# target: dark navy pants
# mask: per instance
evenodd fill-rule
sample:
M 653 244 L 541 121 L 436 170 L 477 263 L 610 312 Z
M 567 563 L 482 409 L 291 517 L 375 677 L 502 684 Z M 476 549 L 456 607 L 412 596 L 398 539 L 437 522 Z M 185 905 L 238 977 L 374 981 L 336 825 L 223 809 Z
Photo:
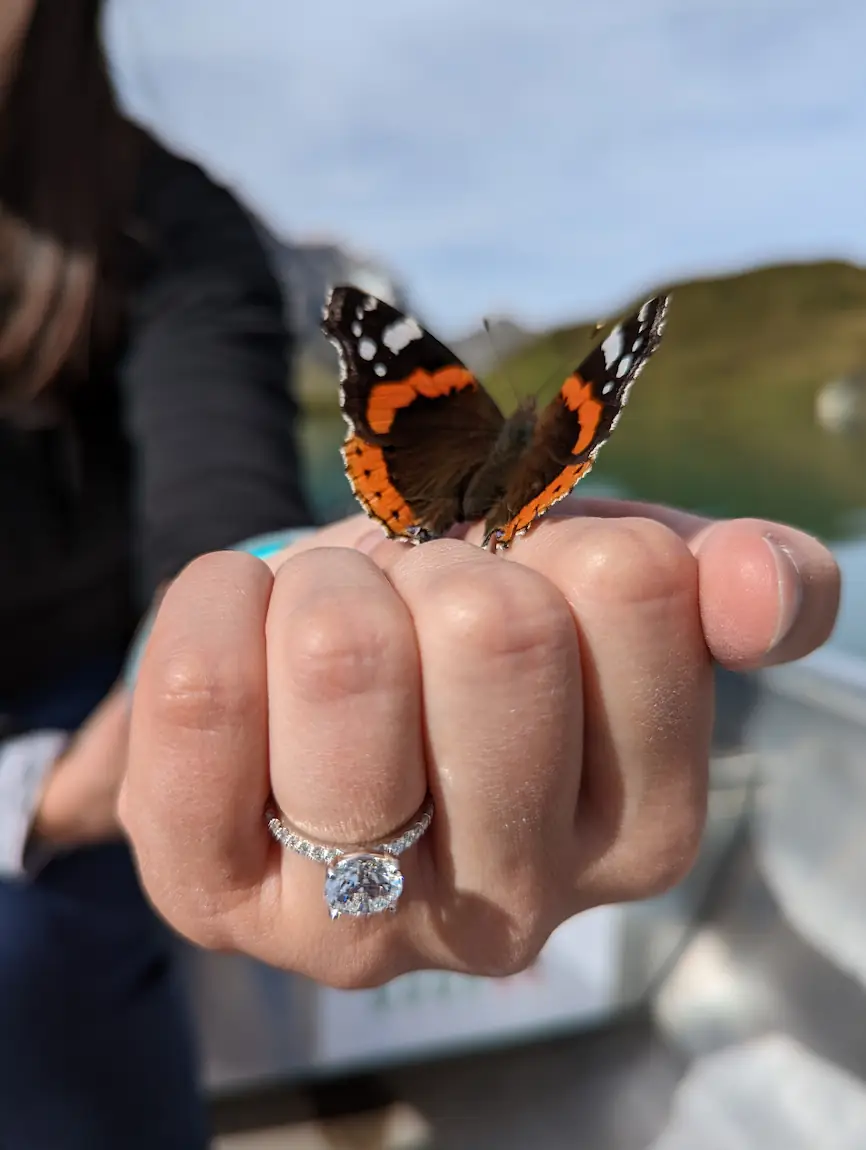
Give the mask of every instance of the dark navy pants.
M 51 861 L 32 883 L 0 882 L 0 1150 L 201 1150 L 208 1145 L 204 1104 L 197 1083 L 194 1045 L 176 958 L 177 944 L 150 909 L 141 892 L 128 850 L 121 844 L 83 849 Z M 87 668 L 73 680 L 36 698 L 14 703 L 18 725 L 75 730 L 116 680 L 121 662 L 109 659 Z

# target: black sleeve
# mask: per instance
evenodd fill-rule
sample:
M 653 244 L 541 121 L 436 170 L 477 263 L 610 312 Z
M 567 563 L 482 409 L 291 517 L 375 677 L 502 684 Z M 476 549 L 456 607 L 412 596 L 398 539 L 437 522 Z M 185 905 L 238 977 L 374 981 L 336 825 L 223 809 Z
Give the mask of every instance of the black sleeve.
M 211 182 L 200 169 L 159 150 L 145 174 L 141 221 L 154 244 L 155 261 L 135 303 L 122 381 L 127 433 L 132 444 L 135 547 L 140 591 L 146 604 L 159 584 L 200 553 L 230 546 L 258 533 L 310 524 L 310 514 L 302 491 L 296 433 L 297 409 L 289 390 L 289 343 L 281 294 L 251 220 L 227 191 Z

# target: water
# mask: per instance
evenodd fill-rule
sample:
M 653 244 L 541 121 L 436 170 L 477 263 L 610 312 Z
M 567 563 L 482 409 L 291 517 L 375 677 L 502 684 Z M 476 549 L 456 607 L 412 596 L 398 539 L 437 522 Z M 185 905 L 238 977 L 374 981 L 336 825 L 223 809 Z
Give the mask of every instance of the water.
M 702 419 L 691 416 L 666 421 L 653 409 L 651 399 L 632 402 L 616 434 L 600 455 L 594 473 L 579 485 L 578 491 L 652 500 L 681 506 L 698 512 L 730 517 L 755 516 L 786 522 L 817 535 L 831 546 L 843 569 L 843 604 L 831 646 L 866 658 L 866 434 L 842 434 L 820 430 L 811 410 L 798 406 L 777 411 L 766 431 L 764 448 L 737 449 L 735 429 L 718 418 Z M 339 450 L 346 427 L 337 414 L 308 414 L 303 431 L 303 447 L 311 499 L 321 523 L 352 513 L 358 509 L 344 475 Z

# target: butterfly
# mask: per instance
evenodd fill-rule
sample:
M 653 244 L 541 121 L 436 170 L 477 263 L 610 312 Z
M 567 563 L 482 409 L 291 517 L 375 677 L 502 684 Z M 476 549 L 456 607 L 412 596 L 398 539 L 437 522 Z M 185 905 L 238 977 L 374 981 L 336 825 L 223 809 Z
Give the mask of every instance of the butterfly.
M 510 546 L 590 471 L 597 453 L 615 427 L 633 382 L 658 347 L 666 321 L 670 296 L 656 295 L 615 326 L 565 380 L 552 402 L 539 409 L 533 396 L 525 400 L 506 418 L 477 378 L 456 355 L 409 316 L 354 286 L 337 286 L 328 294 L 321 328 L 338 350 L 341 369 L 340 406 L 349 429 L 342 450 L 346 474 L 358 502 L 389 536 L 419 543 L 444 535 L 457 524 L 484 521 L 484 544 L 493 551 Z

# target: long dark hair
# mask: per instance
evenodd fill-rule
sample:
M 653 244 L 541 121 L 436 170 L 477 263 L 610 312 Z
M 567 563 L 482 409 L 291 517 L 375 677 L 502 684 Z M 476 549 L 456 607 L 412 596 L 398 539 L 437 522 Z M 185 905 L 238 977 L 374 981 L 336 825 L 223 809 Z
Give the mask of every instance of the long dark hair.
M 94 360 L 119 338 L 123 307 L 122 234 L 129 221 L 143 135 L 118 111 L 100 39 L 101 0 L 38 0 L 8 88 L 0 104 L 0 408 L 14 407 L 40 394 L 60 377 L 67 380 L 86 376 Z

